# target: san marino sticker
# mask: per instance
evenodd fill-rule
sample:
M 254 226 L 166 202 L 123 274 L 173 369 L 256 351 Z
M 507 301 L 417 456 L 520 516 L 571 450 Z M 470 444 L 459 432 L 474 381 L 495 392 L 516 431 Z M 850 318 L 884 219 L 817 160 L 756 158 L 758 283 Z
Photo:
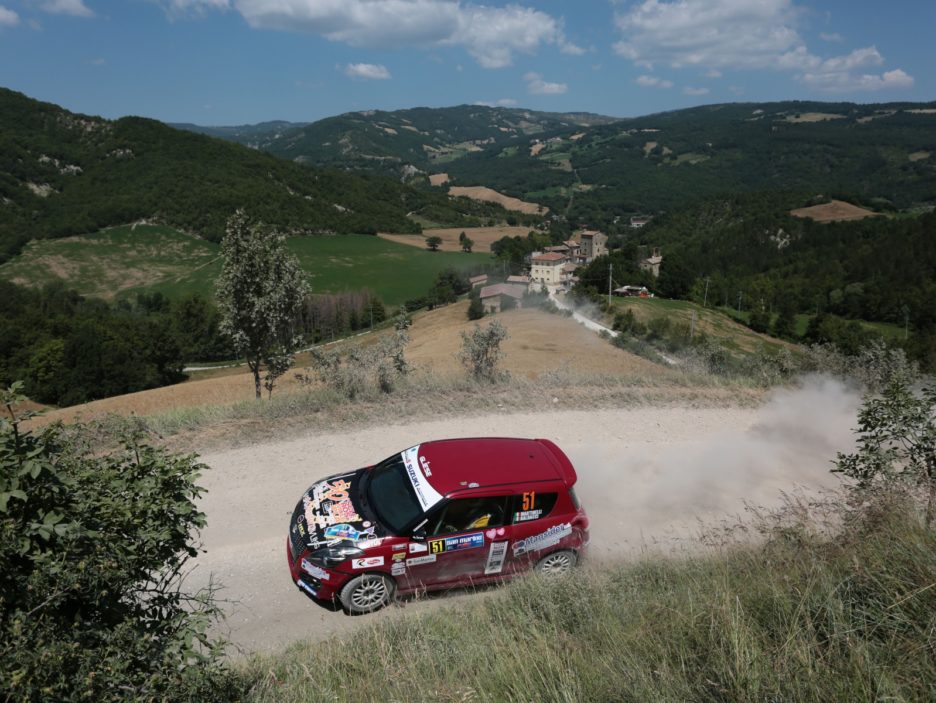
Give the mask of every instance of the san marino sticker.
M 572 534 L 572 528 L 570 522 L 565 524 L 555 525 L 544 532 L 530 537 L 526 539 L 515 542 L 513 546 L 513 554 L 517 556 L 527 553 L 540 551 L 556 545 L 564 538 Z
M 437 554 L 441 553 L 484 547 L 484 534 L 480 532 L 461 536 L 429 541 L 429 549 L 432 554 Z

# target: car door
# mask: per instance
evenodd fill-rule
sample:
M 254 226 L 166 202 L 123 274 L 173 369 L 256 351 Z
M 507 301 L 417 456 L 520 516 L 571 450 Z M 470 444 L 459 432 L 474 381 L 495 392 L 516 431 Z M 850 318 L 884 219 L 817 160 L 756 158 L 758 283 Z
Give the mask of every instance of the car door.
M 425 586 L 466 584 L 484 578 L 493 544 L 499 542 L 507 543 L 498 537 L 498 532 L 504 533 L 507 520 L 507 495 L 492 495 L 456 499 L 449 502 L 427 523 L 425 542 L 416 547 L 411 541 L 409 548 L 419 552 L 409 555 L 406 561 L 409 580 Z M 506 546 L 493 547 L 495 557 L 500 549 L 506 554 Z
M 571 532 L 571 528 L 567 531 L 561 515 L 558 515 L 555 509 L 559 493 L 556 487 L 545 486 L 532 490 L 524 491 L 510 497 L 508 504 L 509 512 L 505 535 L 510 539 L 510 547 L 505 558 L 504 572 L 513 574 L 527 570 Z

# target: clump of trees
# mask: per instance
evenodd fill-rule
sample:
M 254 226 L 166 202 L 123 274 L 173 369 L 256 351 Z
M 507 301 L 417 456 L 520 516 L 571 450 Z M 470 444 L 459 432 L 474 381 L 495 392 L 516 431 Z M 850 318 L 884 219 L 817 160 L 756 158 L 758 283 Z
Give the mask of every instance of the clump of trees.
M 120 449 L 104 453 L 85 428 L 53 426 L 38 433 L 24 432 L 22 422 L 31 414 L 16 411 L 24 399 L 21 383 L 0 389 L 0 679 L 0 698 L 19 701 L 166 700 L 226 700 L 235 695 L 233 678 L 221 659 L 223 643 L 208 636 L 208 627 L 220 614 L 212 590 L 190 593 L 181 586 L 185 565 L 197 551 L 196 532 L 205 526 L 205 517 L 195 503 L 204 490 L 195 483 L 204 466 L 192 455 L 175 454 L 147 443 L 144 436 L 131 429 L 123 434 Z
M 174 383 L 183 379 L 183 360 L 208 361 L 232 357 L 231 345 L 218 332 L 218 312 L 212 303 L 198 294 L 171 301 L 159 293 L 143 294 L 113 303 L 83 297 L 57 282 L 35 290 L 0 281 L 0 383 L 7 384 L 22 378 L 26 393 L 35 401 L 56 405 L 69 405 Z
M 261 370 L 263 387 L 271 394 L 277 379 L 292 366 L 295 352 L 301 342 L 295 324 L 308 288 L 298 259 L 285 248 L 285 235 L 259 223 L 252 222 L 243 210 L 239 210 L 228 220 L 227 233 L 222 243 L 223 268 L 216 283 L 216 292 L 221 315 L 220 330 L 230 338 L 237 353 L 244 357 L 254 379 L 256 399 L 261 399 Z

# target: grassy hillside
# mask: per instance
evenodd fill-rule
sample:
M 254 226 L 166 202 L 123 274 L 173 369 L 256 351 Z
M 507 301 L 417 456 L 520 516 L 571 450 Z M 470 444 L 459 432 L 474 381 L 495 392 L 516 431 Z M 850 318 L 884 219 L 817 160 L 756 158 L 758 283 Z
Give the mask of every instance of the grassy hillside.
M 491 144 L 506 145 L 525 143 L 529 136 L 559 130 L 612 122 L 614 118 L 586 113 L 550 113 L 511 108 L 497 108 L 475 105 L 462 105 L 448 108 L 414 108 L 389 112 L 376 110 L 348 113 L 324 119 L 308 125 L 286 128 L 282 123 L 267 123 L 250 127 L 206 128 L 184 125 L 179 127 L 201 131 L 237 141 L 290 160 L 312 165 L 373 171 L 411 178 L 416 174 L 402 167 L 410 165 L 424 171 L 479 151 Z
M 804 509 L 760 525 L 765 543 L 757 546 L 731 540 L 722 548 L 676 560 L 650 556 L 634 564 L 614 565 L 553 582 L 533 577 L 466 604 L 412 617 L 395 618 L 360 629 L 352 639 L 296 644 L 275 656 L 256 657 L 241 669 L 246 683 L 252 685 L 249 700 L 258 702 L 394 700 L 419 701 L 787 701 L 932 700 L 936 692 L 936 660 L 932 635 L 936 622 L 936 532 L 904 505 L 877 504 L 864 515 L 855 515 L 838 534 L 824 535 L 803 519 Z
M 194 291 L 212 297 L 214 281 L 220 270 L 220 246 L 215 243 L 195 238 L 167 227 L 141 225 L 136 227 L 117 227 L 82 236 L 32 242 L 14 259 L 0 265 L 0 278 L 22 285 L 37 286 L 59 279 L 82 294 L 106 298 L 128 296 L 140 292 L 159 292 L 170 298 L 179 298 Z M 399 244 L 368 235 L 291 237 L 287 245 L 298 257 L 314 292 L 323 293 L 368 288 L 389 305 L 395 306 L 406 300 L 425 295 L 437 273 L 446 267 L 465 268 L 482 265 L 489 260 L 489 255 L 458 252 L 433 252 Z
M 504 211 L 495 205 L 479 205 L 466 200 L 453 201 L 441 195 L 413 190 L 389 179 L 336 172 L 314 171 L 234 143 L 171 128 L 154 120 L 128 117 L 113 121 L 74 113 L 0 88 L 0 262 L 31 240 L 87 233 L 144 219 L 191 232 L 211 241 L 220 241 L 226 220 L 236 208 L 246 208 L 253 217 L 293 232 L 335 232 L 418 231 L 418 226 L 407 214 L 426 211 L 431 219 L 462 227 L 480 223 L 479 217 L 503 219 Z

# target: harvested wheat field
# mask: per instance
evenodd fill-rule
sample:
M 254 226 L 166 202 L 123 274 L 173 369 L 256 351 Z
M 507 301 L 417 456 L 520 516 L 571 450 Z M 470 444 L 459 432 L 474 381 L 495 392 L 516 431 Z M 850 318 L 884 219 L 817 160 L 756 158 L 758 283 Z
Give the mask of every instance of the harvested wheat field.
M 505 325 L 510 336 L 502 348 L 506 355 L 501 367 L 515 375 L 534 378 L 544 373 L 571 368 L 580 373 L 608 373 L 644 376 L 666 374 L 666 369 L 616 348 L 571 319 L 532 309 L 510 311 L 482 320 L 483 325 L 495 318 Z M 185 383 L 113 397 L 49 412 L 34 422 L 41 424 L 60 421 L 90 420 L 111 413 L 146 416 L 194 406 L 227 404 L 252 399 L 254 395 L 253 379 L 246 366 L 209 372 L 210 378 L 195 378 Z M 464 372 L 455 356 L 461 347 L 460 331 L 470 331 L 475 324 L 467 320 L 467 300 L 414 315 L 406 357 L 413 366 L 440 375 L 454 375 Z M 279 381 L 275 394 L 295 392 L 300 387 L 292 370 Z M 335 343 L 338 349 L 375 341 L 378 334 L 365 334 Z M 295 367 L 300 370 L 309 363 L 309 354 L 299 354 Z
M 828 203 L 792 210 L 790 214 L 797 217 L 813 219 L 818 222 L 852 221 L 877 216 L 878 214 L 847 202 L 835 200 Z
M 500 204 L 506 209 L 528 214 L 546 214 L 549 210 L 544 206 L 534 203 L 526 202 L 519 199 L 504 195 L 490 188 L 478 186 L 469 187 L 461 186 L 451 186 L 448 191 L 449 195 L 457 197 L 466 197 L 476 200 Z
M 845 115 L 833 113 L 809 112 L 792 115 L 788 115 L 785 119 L 786 122 L 793 123 L 812 123 L 840 119 L 844 119 Z
M 455 228 L 424 229 L 422 234 L 396 234 L 380 233 L 378 236 L 389 241 L 421 248 L 426 248 L 426 238 L 430 236 L 439 236 L 442 240 L 439 250 L 452 252 L 461 251 L 461 245 L 459 241 L 459 235 L 463 232 L 474 242 L 472 252 L 479 253 L 491 253 L 490 245 L 506 236 L 511 237 L 517 236 L 524 237 L 530 232 L 531 227 L 509 226 L 501 227 Z
M 439 186 L 443 185 L 449 181 L 449 177 L 447 173 L 438 173 L 429 175 L 429 181 L 432 186 Z

